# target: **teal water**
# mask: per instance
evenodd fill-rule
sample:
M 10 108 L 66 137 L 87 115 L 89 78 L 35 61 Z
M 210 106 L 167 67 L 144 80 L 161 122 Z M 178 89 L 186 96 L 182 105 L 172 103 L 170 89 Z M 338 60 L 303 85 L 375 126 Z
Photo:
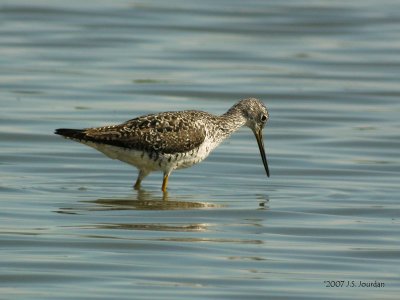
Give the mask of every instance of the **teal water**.
M 400 150 L 400 4 L 396 1 L 178 1 L 0 1 L 0 299 L 398 299 L 400 288 L 399 190 Z M 79 128 L 119 123 L 139 115 L 168 110 L 198 109 L 220 114 L 238 100 L 250 96 L 260 97 L 270 109 L 270 122 L 263 133 L 272 176 L 267 179 L 252 132 L 244 127 L 217 149 L 201 165 L 172 173 L 167 196 L 160 193 L 162 174 L 153 173 L 145 180 L 141 192 L 131 189 L 138 172 L 132 167 L 109 159 L 89 148 L 53 135 L 54 128 L 63 127 Z

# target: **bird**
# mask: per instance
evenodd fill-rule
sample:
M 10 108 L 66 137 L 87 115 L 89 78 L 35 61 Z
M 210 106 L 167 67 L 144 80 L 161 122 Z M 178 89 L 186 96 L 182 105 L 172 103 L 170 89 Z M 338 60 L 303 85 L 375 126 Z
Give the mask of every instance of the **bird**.
M 137 179 L 134 185 L 134 189 L 140 189 L 142 180 L 153 171 L 163 171 L 162 193 L 167 191 L 168 181 L 172 171 L 190 167 L 204 160 L 213 150 L 233 133 L 243 126 L 249 127 L 254 133 L 267 177 L 270 175 L 263 139 L 263 130 L 269 119 L 269 111 L 262 101 L 256 98 L 245 98 L 235 104 L 224 114 L 218 116 L 203 111 L 195 110 L 171 111 L 145 115 L 127 121 L 118 125 L 113 125 L 80 129 L 60 128 L 55 130 L 55 134 L 60 135 L 66 138 L 89 146 L 101 152 L 110 158 L 119 160 L 135 167 L 139 170 Z

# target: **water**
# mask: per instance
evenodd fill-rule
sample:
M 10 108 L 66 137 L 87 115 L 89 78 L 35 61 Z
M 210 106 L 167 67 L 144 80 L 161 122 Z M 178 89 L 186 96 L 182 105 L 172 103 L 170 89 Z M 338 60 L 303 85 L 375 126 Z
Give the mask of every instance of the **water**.
M 352 299 L 399 299 L 399 176 L 400 18 L 398 1 L 169 1 L 2 1 L 0 5 L 0 235 L 0 294 L 2 299 Z M 119 123 L 139 115 L 166 110 L 197 109 L 223 114 L 235 101 L 248 96 L 260 97 L 269 106 L 271 119 L 264 135 L 271 173 L 267 179 L 252 132 L 245 127 L 221 146 L 203 163 L 192 168 L 174 172 L 170 178 L 168 195 L 163 196 L 160 190 L 162 174 L 152 173 L 143 183 L 143 191 L 135 191 L 131 187 L 138 174 L 134 168 L 106 158 L 92 149 L 53 135 L 54 128 L 64 127 L 79 128 Z M 368 286 L 370 282 L 385 284 L 379 287 Z

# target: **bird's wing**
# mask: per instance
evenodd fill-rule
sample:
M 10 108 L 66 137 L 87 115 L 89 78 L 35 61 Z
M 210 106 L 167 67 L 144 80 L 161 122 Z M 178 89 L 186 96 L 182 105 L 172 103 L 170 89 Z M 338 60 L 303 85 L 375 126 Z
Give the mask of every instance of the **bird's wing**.
M 199 147 L 206 137 L 206 131 L 204 126 L 199 117 L 203 112 L 191 111 L 178 112 L 155 114 L 136 118 L 119 125 L 101 127 L 84 129 L 81 133 L 81 139 L 93 142 L 107 144 L 130 149 L 150 151 L 156 151 L 169 154 L 187 152 Z

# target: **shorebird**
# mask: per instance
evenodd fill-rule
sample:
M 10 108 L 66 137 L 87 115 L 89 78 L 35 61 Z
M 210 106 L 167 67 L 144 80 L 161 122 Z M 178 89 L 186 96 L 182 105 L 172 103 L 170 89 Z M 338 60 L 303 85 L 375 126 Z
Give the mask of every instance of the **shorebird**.
M 173 170 L 190 167 L 204 160 L 218 145 L 241 127 L 246 126 L 252 130 L 257 141 L 262 160 L 267 175 L 269 178 L 269 170 L 264 147 L 262 132 L 269 118 L 269 114 L 265 105 L 259 100 L 255 98 L 248 98 L 240 101 L 234 105 L 224 114 L 217 116 L 203 111 L 191 110 L 159 113 L 146 115 L 129 120 L 121 124 L 101 127 L 80 129 L 56 129 L 54 133 L 92 147 L 113 159 L 117 159 L 134 166 L 140 171 L 134 187 L 139 190 L 142 181 L 151 171 L 163 171 L 162 191 L 166 192 L 169 176 Z

